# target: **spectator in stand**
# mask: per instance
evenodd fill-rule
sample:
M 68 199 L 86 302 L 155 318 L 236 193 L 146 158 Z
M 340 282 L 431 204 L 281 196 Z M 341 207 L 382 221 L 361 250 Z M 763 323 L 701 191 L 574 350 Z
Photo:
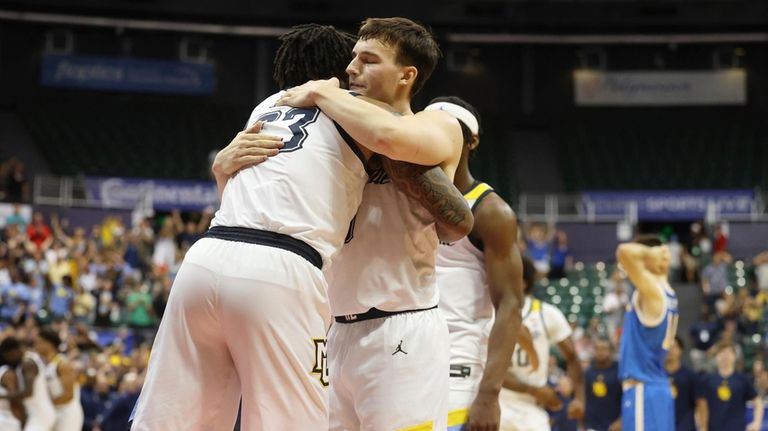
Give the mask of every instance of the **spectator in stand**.
M 552 237 L 550 233 L 553 229 L 548 229 L 547 225 L 539 224 L 533 224 L 527 229 L 528 233 L 526 241 L 526 252 L 533 262 L 536 269 L 540 276 L 546 276 L 550 270 L 550 256 Z
M 620 270 L 616 269 L 612 274 L 608 286 L 607 292 L 603 301 L 603 319 L 609 338 L 613 344 L 618 344 L 621 326 L 623 322 L 624 313 L 629 302 L 629 298 L 628 291 L 629 287 Z
M 570 404 L 574 401 L 574 389 L 572 381 L 569 376 L 563 376 L 557 383 L 555 390 L 557 396 L 563 405 L 559 410 L 549 411 L 551 424 L 551 431 L 579 431 L 578 420 L 569 417 L 568 413 Z
M 593 431 L 613 431 L 621 428 L 621 408 L 622 386 L 618 376 L 618 364 L 614 359 L 614 352 L 613 345 L 609 339 L 602 338 L 595 341 L 594 357 L 585 374 L 586 403 L 584 421 L 585 429 Z
M 13 205 L 13 213 L 7 216 L 5 222 L 6 227 L 9 226 L 16 226 L 20 232 L 26 232 L 27 221 L 21 214 L 21 205 L 17 203 Z
M 727 226 L 723 223 L 718 223 L 715 227 L 713 238 L 713 253 L 728 252 L 728 231 Z
M 757 286 L 760 290 L 764 292 L 768 292 L 768 251 L 764 251 L 755 256 L 752 260 Z
M 11 158 L 5 165 L 5 195 L 4 200 L 8 202 L 18 203 L 21 202 L 29 202 L 30 198 L 29 182 L 26 176 L 26 168 L 25 164 L 16 158 Z
M 33 220 L 31 224 L 27 226 L 26 234 L 31 247 L 35 249 L 45 251 L 51 246 L 53 239 L 51 228 L 45 223 L 43 214 L 39 212 L 35 212 L 33 216 Z
M 52 287 L 48 293 L 47 304 L 51 314 L 54 319 L 66 319 L 70 317 L 72 313 L 74 295 L 74 291 L 72 285 L 72 277 L 69 275 L 64 275 L 60 284 L 52 284 Z
M 728 286 L 728 268 L 732 258 L 728 253 L 723 252 L 719 252 L 713 255 L 712 262 L 702 271 L 701 278 L 701 287 L 704 294 L 706 302 L 710 307 L 714 306 L 717 300 L 722 298 L 723 294 Z
M 0 288 L 0 319 L 7 322 L 19 322 L 26 311 L 29 300 L 29 288 L 25 279 L 29 277 L 18 271 L 11 271 L 11 283 Z
M 696 431 L 695 415 L 696 405 L 697 383 L 698 378 L 696 373 L 688 368 L 682 365 L 682 355 L 684 350 L 684 346 L 682 341 L 679 337 L 675 337 L 675 341 L 670 348 L 665 361 L 665 368 L 670 380 L 672 393 L 675 403 L 675 431 Z
M 691 223 L 689 234 L 684 243 L 683 254 L 683 262 L 686 272 L 686 281 L 691 282 L 696 282 L 700 263 L 703 256 L 708 255 L 711 251 L 712 246 L 710 241 L 707 236 L 702 223 L 698 222 Z
M 172 218 L 175 230 L 177 233 L 177 242 L 182 251 L 187 249 L 198 240 L 199 240 L 208 228 L 215 212 L 210 208 L 206 208 L 197 223 L 194 220 L 190 219 L 185 223 L 183 222 L 179 211 L 174 211 L 172 214 Z
M 176 246 L 174 225 L 171 217 L 166 217 L 163 221 L 158 235 L 157 236 L 154 247 L 154 252 L 152 256 L 152 262 L 155 266 L 159 266 L 168 269 L 174 267 L 176 263 Z
M 717 372 L 703 375 L 698 387 L 697 404 L 702 412 L 702 429 L 713 431 L 738 430 L 757 431 L 761 429 L 763 414 L 763 403 L 762 398 L 758 396 L 750 379 L 743 374 L 736 371 L 736 358 L 737 354 L 734 343 L 725 340 L 715 347 L 717 367 Z M 747 402 L 754 402 L 754 417 L 751 423 L 746 424 Z
M 667 245 L 670 252 L 670 281 L 682 281 L 683 257 L 683 252 L 684 254 L 683 246 L 679 241 L 677 234 L 672 234 Z
M 106 276 L 101 276 L 99 279 L 98 288 L 94 293 L 96 296 L 96 310 L 94 324 L 96 326 L 106 327 L 111 326 L 114 321 L 113 311 L 117 300 L 114 294 L 114 284 L 113 280 Z
M 728 344 L 732 344 L 736 354 L 736 366 L 739 370 L 743 369 L 744 361 L 743 349 L 740 341 L 741 335 L 738 330 L 738 323 L 734 320 L 722 320 L 723 324 L 723 330 L 721 331 L 719 340 L 707 353 L 708 358 L 715 358 L 719 345 Z
M 81 401 L 84 413 L 84 430 L 91 430 L 96 421 L 101 421 L 103 413 L 108 410 L 113 403 L 117 395 L 110 387 L 110 383 L 106 374 L 102 372 L 98 372 L 93 367 L 87 370 L 85 382 L 81 389 Z
M 552 247 L 550 257 L 550 269 L 548 277 L 551 279 L 557 279 L 566 277 L 568 272 L 572 269 L 573 264 L 573 260 L 570 249 L 568 245 L 568 240 L 567 233 L 562 230 L 557 230 L 555 236 Z
M 128 290 L 126 301 L 126 309 L 128 313 L 128 323 L 130 327 L 141 329 L 145 329 L 150 327 L 155 323 L 152 304 L 152 296 L 149 292 L 149 286 L 145 282 L 140 285 L 131 278 L 130 283 L 126 281 L 126 286 Z
M 143 383 L 143 377 L 134 372 L 128 372 L 122 379 L 120 386 L 119 394 L 104 413 L 100 421 L 97 421 L 93 428 L 94 431 L 104 431 L 121 430 L 125 429 L 138 397 Z
M 97 304 L 96 298 L 89 292 L 84 290 L 82 286 L 78 284 L 75 288 L 72 305 L 72 315 L 76 322 L 92 324 L 95 319 L 95 311 Z
M 692 343 L 692 347 L 690 353 L 691 362 L 695 371 L 700 372 L 708 369 L 707 352 L 712 348 L 719 338 L 720 334 L 723 329 L 723 325 L 710 310 L 709 306 L 702 303 L 700 319 L 690 327 L 690 334 Z

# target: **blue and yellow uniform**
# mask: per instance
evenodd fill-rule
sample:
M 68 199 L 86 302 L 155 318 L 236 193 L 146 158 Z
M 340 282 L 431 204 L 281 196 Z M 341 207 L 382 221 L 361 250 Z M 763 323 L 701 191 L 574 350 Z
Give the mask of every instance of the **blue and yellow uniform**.
M 695 419 L 694 418 L 698 375 L 689 368 L 681 367 L 673 373 L 668 374 L 675 406 L 675 431 L 696 431 Z
M 727 430 L 744 430 L 747 425 L 747 402 L 755 399 L 757 393 L 751 381 L 746 375 L 736 372 L 726 377 L 721 376 L 718 372 L 702 375 L 698 386 L 697 398 L 702 398 L 706 400 L 709 413 L 708 430 L 714 431 Z
M 675 426 L 674 403 L 664 364 L 669 347 L 674 343 L 678 318 L 678 308 L 676 295 L 668 284 L 664 283 L 659 285 L 664 295 L 664 309 L 660 318 L 654 319 L 644 316 L 637 306 L 639 292 L 634 293 L 631 304 L 625 318 L 620 350 L 619 376 L 623 385 L 622 408 L 622 427 L 623 431 L 666 430 L 673 430 Z
M 598 368 L 594 365 L 587 369 L 584 376 L 586 397 L 584 424 L 586 429 L 597 431 L 607 431 L 611 424 L 621 416 L 621 402 L 622 386 L 618 376 L 618 363 L 613 363 L 607 368 Z

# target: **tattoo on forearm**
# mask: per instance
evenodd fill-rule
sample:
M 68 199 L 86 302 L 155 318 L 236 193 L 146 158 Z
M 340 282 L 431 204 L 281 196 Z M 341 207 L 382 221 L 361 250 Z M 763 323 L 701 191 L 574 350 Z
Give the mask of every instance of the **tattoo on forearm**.
M 469 209 L 463 197 L 453 185 L 451 181 L 440 167 L 428 167 L 382 158 L 383 164 L 391 180 L 396 186 L 410 197 L 418 201 L 440 222 L 457 225 L 463 222 L 468 215 Z

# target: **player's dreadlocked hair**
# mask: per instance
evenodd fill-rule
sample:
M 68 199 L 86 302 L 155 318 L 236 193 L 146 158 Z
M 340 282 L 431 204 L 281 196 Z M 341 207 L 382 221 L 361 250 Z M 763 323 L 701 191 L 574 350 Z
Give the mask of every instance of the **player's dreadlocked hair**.
M 278 38 L 282 43 L 275 56 L 273 76 L 281 89 L 299 85 L 309 80 L 326 79 L 337 77 L 343 84 L 348 80 L 345 70 L 351 59 L 351 53 L 357 39 L 350 34 L 337 30 L 332 26 L 324 26 L 316 24 L 306 24 L 293 27 L 291 31 Z

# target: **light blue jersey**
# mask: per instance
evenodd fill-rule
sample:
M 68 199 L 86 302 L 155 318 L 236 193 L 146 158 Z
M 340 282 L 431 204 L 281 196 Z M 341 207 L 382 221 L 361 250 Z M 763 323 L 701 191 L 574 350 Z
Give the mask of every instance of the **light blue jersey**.
M 624 389 L 622 399 L 622 429 L 626 431 L 667 430 L 674 430 L 674 404 L 664 364 L 667 353 L 675 338 L 679 313 L 676 295 L 669 285 L 665 283 L 658 286 L 664 293 L 664 312 L 660 319 L 650 319 L 637 308 L 638 292 L 634 293 L 629 310 L 625 316 L 620 349 L 619 376 L 624 383 Z
M 664 362 L 669 348 L 674 341 L 676 333 L 678 318 L 678 307 L 676 293 L 666 284 L 658 286 L 665 294 L 665 311 L 661 318 L 655 322 L 641 314 L 637 308 L 638 294 L 637 290 L 633 295 L 629 311 L 625 315 L 620 348 L 619 376 L 622 381 L 632 379 L 646 383 L 667 382 L 668 378 L 664 366 Z

